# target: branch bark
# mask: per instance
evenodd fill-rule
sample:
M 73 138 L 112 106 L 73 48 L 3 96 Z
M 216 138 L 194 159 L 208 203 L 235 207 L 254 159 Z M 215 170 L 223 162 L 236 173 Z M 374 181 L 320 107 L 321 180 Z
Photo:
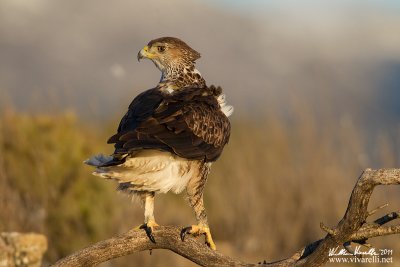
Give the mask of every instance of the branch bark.
M 178 238 L 182 227 L 166 226 L 156 228 L 154 236 L 158 243 L 150 243 L 144 231 L 140 230 L 133 230 L 126 233 L 97 243 L 60 260 L 53 265 L 54 267 L 67 266 L 71 267 L 80 266 L 93 266 L 111 259 L 127 255 L 136 252 L 155 249 L 168 249 L 202 266 L 281 266 L 321 266 L 329 260 L 329 249 L 351 242 L 364 243 L 369 238 L 400 233 L 400 225 L 385 226 L 385 224 L 399 218 L 400 212 L 392 212 L 370 223 L 365 222 L 369 216 L 377 211 L 368 212 L 368 204 L 374 188 L 379 185 L 400 185 L 400 169 L 380 169 L 376 170 L 366 169 L 360 176 L 351 194 L 347 209 L 343 217 L 335 228 L 331 229 L 321 223 L 321 227 L 327 234 L 324 238 L 316 241 L 302 248 L 290 257 L 273 263 L 253 264 L 240 261 L 221 254 L 217 251 L 213 251 L 203 244 L 199 242 L 194 238 L 189 237 L 183 242 Z

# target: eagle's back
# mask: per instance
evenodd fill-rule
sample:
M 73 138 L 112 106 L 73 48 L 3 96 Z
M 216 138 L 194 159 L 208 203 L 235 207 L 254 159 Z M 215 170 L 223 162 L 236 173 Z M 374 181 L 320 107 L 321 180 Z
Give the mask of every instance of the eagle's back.
M 115 144 L 114 160 L 108 164 L 114 165 L 122 163 L 128 155 L 136 151 L 146 149 L 154 149 L 173 153 L 180 157 L 191 160 L 203 160 L 207 162 L 215 161 L 220 155 L 230 136 L 230 123 L 226 115 L 222 112 L 221 107 L 217 99 L 221 92 L 214 87 L 207 87 L 203 88 L 185 88 L 171 95 L 163 92 L 156 88 L 145 91 L 136 97 L 131 103 L 127 112 L 120 122 L 117 133 L 107 141 Z

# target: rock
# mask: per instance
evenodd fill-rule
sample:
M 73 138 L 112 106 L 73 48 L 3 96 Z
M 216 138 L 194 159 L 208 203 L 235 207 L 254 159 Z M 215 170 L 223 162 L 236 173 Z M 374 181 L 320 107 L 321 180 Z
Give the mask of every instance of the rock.
M 43 255 L 47 249 L 47 239 L 44 235 L 32 233 L 5 232 L 0 234 L 0 267 L 40 267 L 41 265 Z

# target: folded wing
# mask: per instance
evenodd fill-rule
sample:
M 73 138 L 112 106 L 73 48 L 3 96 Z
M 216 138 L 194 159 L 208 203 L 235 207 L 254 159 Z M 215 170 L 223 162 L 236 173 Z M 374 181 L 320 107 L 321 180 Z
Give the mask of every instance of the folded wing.
M 220 156 L 224 146 L 228 141 L 230 136 L 230 124 L 228 119 L 221 110 L 215 95 L 203 88 L 186 88 L 173 95 L 165 95 L 156 89 L 151 89 L 141 94 L 133 100 L 128 111 L 121 121 L 118 129 L 118 133 L 111 137 L 107 142 L 115 144 L 114 160 L 104 166 L 118 164 L 124 161 L 124 158 L 135 151 L 145 149 L 155 149 L 172 152 L 181 157 L 189 159 L 203 160 L 207 162 L 214 161 Z

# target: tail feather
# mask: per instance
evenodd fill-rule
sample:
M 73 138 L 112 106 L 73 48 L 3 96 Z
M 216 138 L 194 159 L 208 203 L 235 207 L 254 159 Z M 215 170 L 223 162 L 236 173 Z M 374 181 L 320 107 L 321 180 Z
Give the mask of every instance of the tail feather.
M 107 163 L 111 162 L 115 159 L 111 156 L 109 156 L 102 154 L 98 154 L 84 161 L 84 163 L 91 166 L 100 167 L 105 165 L 109 165 Z

